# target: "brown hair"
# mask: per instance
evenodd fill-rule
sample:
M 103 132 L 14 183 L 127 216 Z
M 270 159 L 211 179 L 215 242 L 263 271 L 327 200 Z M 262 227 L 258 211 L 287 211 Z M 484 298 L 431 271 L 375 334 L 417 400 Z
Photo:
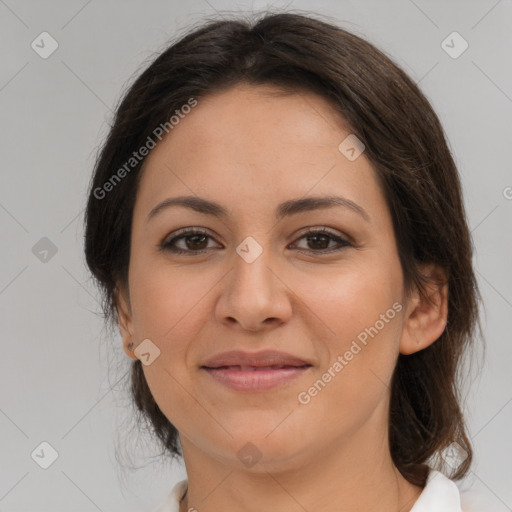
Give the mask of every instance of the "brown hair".
M 147 140 L 158 125 L 168 122 L 171 114 L 189 101 L 244 81 L 254 85 L 274 85 L 286 91 L 312 91 L 327 99 L 366 146 L 365 154 L 374 166 L 390 209 L 406 286 L 410 290 L 415 284 L 421 291 L 425 278 L 419 271 L 418 263 L 439 264 L 446 273 L 449 289 L 447 326 L 437 341 L 417 354 L 399 356 L 392 381 L 389 429 L 390 450 L 395 465 L 409 482 L 424 486 L 428 471 L 426 464 L 454 441 L 468 454 L 451 476 L 457 480 L 469 470 L 472 452 L 464 424 L 457 381 L 457 370 L 479 324 L 478 309 L 479 292 L 472 266 L 472 244 L 467 224 L 458 173 L 439 120 L 428 101 L 411 79 L 383 53 L 365 40 L 334 25 L 308 16 L 289 12 L 266 15 L 253 22 L 243 19 L 210 20 L 187 34 L 162 52 L 133 83 L 119 105 L 108 137 L 98 156 L 90 187 L 85 222 L 85 253 L 87 263 L 103 294 L 105 317 L 117 323 L 116 291 L 127 284 L 132 214 L 143 159 L 106 193 L 97 193 Z M 165 452 L 173 456 L 181 456 L 178 432 L 158 407 L 145 380 L 141 361 L 132 362 L 131 393 L 138 410 L 150 423 Z

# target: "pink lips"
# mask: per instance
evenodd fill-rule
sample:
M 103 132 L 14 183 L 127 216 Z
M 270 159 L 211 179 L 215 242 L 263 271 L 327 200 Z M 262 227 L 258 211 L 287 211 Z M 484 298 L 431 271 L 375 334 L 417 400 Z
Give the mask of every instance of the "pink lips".
M 202 368 L 217 381 L 237 391 L 263 391 L 271 389 L 289 382 L 305 372 L 312 366 L 308 361 L 286 353 L 273 350 L 267 350 L 254 353 L 239 351 L 226 352 L 213 357 L 206 361 Z

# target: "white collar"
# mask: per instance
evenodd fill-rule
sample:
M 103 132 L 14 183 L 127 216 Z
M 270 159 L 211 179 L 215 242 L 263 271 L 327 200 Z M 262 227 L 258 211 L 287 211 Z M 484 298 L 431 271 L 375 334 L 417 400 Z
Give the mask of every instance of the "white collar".
M 461 512 L 460 495 L 459 489 L 453 481 L 449 479 L 443 474 L 434 470 L 430 470 L 426 485 L 410 512 Z
M 459 490 L 455 483 L 440 472 L 434 470 L 430 470 L 426 485 L 410 512 L 462 512 L 460 502 L 460 495 Z M 179 512 L 179 504 L 187 488 L 188 482 L 186 479 L 176 483 L 164 503 L 163 503 L 152 512 Z

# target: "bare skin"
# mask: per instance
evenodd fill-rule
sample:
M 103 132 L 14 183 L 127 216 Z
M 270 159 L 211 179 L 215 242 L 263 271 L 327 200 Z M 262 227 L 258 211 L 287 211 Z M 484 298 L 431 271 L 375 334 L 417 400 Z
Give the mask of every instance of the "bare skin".
M 257 512 L 265 510 L 332 512 L 410 511 L 422 489 L 407 482 L 392 463 L 388 442 L 389 385 L 399 353 L 410 354 L 427 347 L 443 333 L 447 316 L 447 286 L 429 288 L 432 304 L 422 298 L 417 289 L 406 295 L 390 213 L 372 167 L 364 153 L 352 162 L 337 149 L 350 132 L 325 100 L 311 93 L 271 94 L 274 88 L 240 85 L 198 100 L 198 104 L 148 156 L 136 200 L 133 219 L 128 291 L 122 290 L 118 298 L 119 322 L 126 354 L 136 357 L 127 347 L 149 338 L 162 353 L 143 370 L 157 404 L 180 434 L 189 487 L 179 510 Z M 292 381 L 270 391 L 239 392 L 216 381 L 201 367 L 209 356 L 233 349 L 256 351 L 269 348 L 285 351 L 312 362 L 312 367 Z M 297 400 L 348 350 L 360 334 L 396 304 L 402 306 L 367 343 L 307 404 Z M 274 210 L 284 201 L 327 195 L 346 197 L 365 210 L 368 220 L 351 208 L 340 206 L 306 211 L 277 220 Z M 148 214 L 160 201 L 176 196 L 196 196 L 220 203 L 229 214 L 223 219 L 180 206 L 165 207 L 148 220 Z M 207 231 L 207 239 L 180 238 L 173 247 L 189 252 L 180 255 L 158 247 L 181 228 L 201 228 Z M 250 264 L 235 251 L 247 237 L 253 237 L 263 252 Z M 262 457 L 250 468 L 237 454 L 250 441 Z M 310 241 L 303 235 L 320 227 L 350 243 L 340 245 L 328 236 Z M 433 274 L 442 272 L 431 265 L 423 271 Z

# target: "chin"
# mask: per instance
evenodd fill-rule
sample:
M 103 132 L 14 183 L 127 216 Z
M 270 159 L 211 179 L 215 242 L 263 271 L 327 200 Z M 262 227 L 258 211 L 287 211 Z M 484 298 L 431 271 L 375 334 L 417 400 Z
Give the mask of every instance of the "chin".
M 262 425 L 257 429 L 253 427 L 246 430 L 240 428 L 235 432 L 231 432 L 233 436 L 222 446 L 217 443 L 211 443 L 216 446 L 218 455 L 227 463 L 239 469 L 245 467 L 250 472 L 261 473 L 283 471 L 301 467 L 305 462 L 302 458 L 306 447 L 311 448 L 311 440 L 301 440 L 301 436 L 292 432 L 288 429 L 279 432 L 278 422 L 271 425 Z M 222 452 L 218 453 L 219 448 Z

